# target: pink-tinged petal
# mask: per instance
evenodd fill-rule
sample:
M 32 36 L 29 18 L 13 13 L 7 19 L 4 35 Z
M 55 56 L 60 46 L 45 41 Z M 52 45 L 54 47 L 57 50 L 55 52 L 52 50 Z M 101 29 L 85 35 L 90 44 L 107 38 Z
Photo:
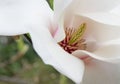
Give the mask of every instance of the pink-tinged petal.
M 107 62 L 117 63 L 120 62 L 120 39 L 115 40 L 106 42 L 105 42 L 100 45 L 99 44 L 99 48 L 98 46 L 94 51 L 90 52 L 91 51 L 78 50 L 72 53 L 73 55 L 79 58 L 84 58 L 82 57 L 88 56 L 93 58 L 99 60 Z
M 51 12 L 52 12 L 49 7 L 49 6 L 45 0 L 1 0 L 0 3 L 0 35 L 14 35 L 26 33 L 28 32 L 29 28 L 32 24 L 45 24 L 46 26 L 46 20 L 47 22 L 50 15 L 51 17 Z
M 58 24 L 56 23 L 57 24 L 56 29 L 53 35 L 54 39 L 58 42 L 62 41 L 65 37 L 64 26 L 64 19 L 65 18 L 61 17 L 61 21 L 60 19 Z
M 54 38 L 55 38 L 57 42 L 58 42 L 64 39 L 65 38 L 64 27 L 64 18 L 65 20 L 64 15 L 65 9 L 67 8 L 72 1 L 73 0 L 54 0 L 54 18 L 55 22 L 57 25 L 58 30 L 57 31 Z
M 54 0 L 54 18 L 55 22 L 57 25 L 58 30 L 54 38 L 55 38 L 56 41 L 59 42 L 65 38 L 64 25 L 64 19 L 65 21 L 64 14 L 66 9 L 70 4 L 73 0 Z
M 41 26 L 44 29 L 40 29 L 38 26 L 38 29 L 36 28 L 31 29 L 30 33 L 33 43 L 33 45 L 36 51 L 41 57 L 45 63 L 51 65 L 61 73 L 65 75 L 77 83 L 80 83 L 82 79 L 84 70 L 84 65 L 82 61 L 75 57 L 70 54 L 69 54 L 62 49 L 51 36 L 50 32 L 45 28 L 47 27 Z
M 94 59 L 90 61 L 88 65 L 85 66 L 86 70 L 85 68 L 84 78 L 83 76 L 83 82 L 80 84 L 120 84 L 120 79 L 119 81 L 120 75 L 120 64 L 119 63 L 117 64 L 108 63 L 96 60 L 95 61 Z

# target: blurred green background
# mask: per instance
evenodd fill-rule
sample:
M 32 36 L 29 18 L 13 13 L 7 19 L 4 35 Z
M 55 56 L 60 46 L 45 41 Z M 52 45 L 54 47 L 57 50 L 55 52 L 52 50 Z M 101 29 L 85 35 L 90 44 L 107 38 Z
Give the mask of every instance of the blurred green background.
M 70 80 L 68 79 L 64 76 L 59 73 L 52 67 L 48 65 L 45 65 L 38 55 L 35 52 L 32 47 L 32 46 L 24 36 L 23 35 L 21 36 L 10 37 L 0 36 L 0 84 L 75 84 Z M 53 0 L 47 0 L 50 5 L 51 8 L 53 8 Z

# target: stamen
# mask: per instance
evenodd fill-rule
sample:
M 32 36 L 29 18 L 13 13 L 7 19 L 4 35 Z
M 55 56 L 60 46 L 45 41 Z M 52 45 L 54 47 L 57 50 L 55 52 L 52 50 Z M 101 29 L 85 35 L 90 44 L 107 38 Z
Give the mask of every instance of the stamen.
M 84 33 L 86 28 L 86 24 L 84 23 L 80 25 L 78 29 L 75 30 L 74 28 L 65 28 L 65 32 L 66 36 L 65 39 L 58 43 L 63 49 L 69 53 L 71 53 L 76 50 L 85 50 L 87 46 L 85 43 L 85 39 L 82 38 L 82 37 Z
M 81 38 L 84 33 L 86 28 L 86 24 L 84 23 L 82 24 L 81 24 L 79 28 L 74 32 L 70 40 L 69 39 L 69 44 L 73 44 L 75 42 L 79 39 L 81 39 Z

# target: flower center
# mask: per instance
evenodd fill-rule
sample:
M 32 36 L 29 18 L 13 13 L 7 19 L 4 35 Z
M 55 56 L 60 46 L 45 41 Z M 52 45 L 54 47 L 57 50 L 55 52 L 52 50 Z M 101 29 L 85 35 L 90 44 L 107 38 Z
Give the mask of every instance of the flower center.
M 65 32 L 66 36 L 65 39 L 58 43 L 64 50 L 71 54 L 73 52 L 76 50 L 85 50 L 87 46 L 86 47 L 85 39 L 82 38 L 83 35 L 86 29 L 86 24 L 84 23 L 80 25 L 77 29 L 69 28 L 65 28 Z

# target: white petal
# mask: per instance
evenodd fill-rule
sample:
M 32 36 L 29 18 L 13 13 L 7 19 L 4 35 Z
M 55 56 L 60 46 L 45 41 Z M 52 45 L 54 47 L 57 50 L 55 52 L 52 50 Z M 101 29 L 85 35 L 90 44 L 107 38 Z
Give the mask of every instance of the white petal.
M 85 16 L 97 21 L 101 22 L 105 24 L 115 25 L 119 25 L 120 21 L 119 17 L 120 19 L 120 17 L 110 13 L 104 13 L 100 14 L 100 13 L 98 14 L 97 12 L 109 12 L 115 8 L 120 4 L 120 0 L 115 0 L 117 1 L 111 0 L 89 0 L 91 1 L 87 0 L 71 0 L 73 1 L 69 0 L 71 1 L 66 0 L 66 5 L 64 5 L 65 2 L 60 0 L 56 1 L 58 0 L 54 1 L 57 3 L 61 3 L 60 6 L 57 4 L 56 5 L 58 6 L 54 6 L 58 9 L 62 9 L 61 10 L 56 12 L 59 13 L 56 15 L 59 15 L 58 18 L 61 17 L 62 17 L 64 18 L 59 20 L 62 21 L 64 21 L 65 22 L 64 26 L 67 27 L 65 26 L 69 27 L 73 27 L 71 26 L 73 22 L 74 21 L 72 21 L 74 17 L 74 14 L 79 13 L 81 15 L 87 14 Z M 61 35 L 60 32 L 56 37 L 60 36 Z M 63 32 L 63 27 L 60 27 L 62 31 Z M 95 13 L 91 15 L 91 14 L 88 13 Z M 62 8 L 61 5 L 61 4 L 63 4 Z M 65 38 L 64 37 L 64 36 L 61 37 Z M 62 32 L 62 36 L 63 34 Z M 65 15 L 62 15 L 63 14 Z
M 55 41 L 51 36 L 48 30 L 44 27 L 43 28 L 43 29 L 36 28 L 31 29 L 31 35 L 33 42 L 34 47 L 37 52 L 41 57 L 46 64 L 50 64 L 51 65 L 60 72 L 68 77 L 77 83 L 80 83 L 81 82 L 84 70 L 84 65 L 82 61 L 71 55 L 64 51 Z
M 84 13 L 100 12 L 106 11 L 104 12 L 109 11 L 114 8 L 120 4 L 120 0 L 115 0 L 117 1 L 111 0 L 73 0 L 71 3 L 71 4 L 70 8 L 75 11 L 77 12 Z
M 96 56 L 98 56 L 103 57 L 101 58 L 108 60 L 106 61 L 115 62 L 120 62 L 120 39 L 116 39 L 118 40 L 109 41 L 104 43 L 100 45 L 100 47 L 93 52 Z
M 103 61 L 115 63 L 120 62 L 120 51 L 119 53 L 120 49 L 120 39 L 116 40 L 110 41 L 104 43 L 100 45 L 99 46 L 99 47 L 95 49 L 95 50 L 91 52 L 82 50 L 78 50 L 74 52 L 73 51 L 73 55 L 79 57 L 80 58 L 86 56 L 86 55 L 96 59 L 98 60 L 102 60 Z
M 117 8 L 118 11 L 118 7 L 117 6 L 120 4 L 120 0 L 115 0 L 117 1 L 111 0 L 73 0 L 66 9 L 64 14 L 65 16 L 65 24 L 66 22 L 68 27 L 69 25 L 67 24 L 71 24 L 73 21 L 71 20 L 75 17 L 74 16 L 76 13 L 80 15 L 84 15 L 85 14 L 87 16 L 89 16 L 89 13 L 97 13 L 104 12 L 108 13 L 106 12 L 111 12 L 112 10 L 117 7 Z M 113 14 L 113 15 L 108 14 L 104 15 L 106 14 L 100 15 L 99 13 L 99 19 L 103 20 L 103 17 L 105 22 L 106 18 L 113 19 L 114 16 L 114 20 L 113 23 L 116 23 L 116 18 L 118 22 L 119 20 L 119 18 Z M 94 17 L 95 20 L 96 16 L 95 14 L 90 17 Z M 112 22 L 112 20 L 109 20 L 109 22 Z M 108 22 L 108 19 L 107 20 Z
M 79 14 L 82 15 L 96 21 L 97 22 L 101 23 L 115 26 L 119 26 L 120 28 L 120 16 L 117 15 L 113 13 L 107 12 L 98 12 L 94 13 L 85 13 L 87 14 L 83 13 L 85 14 Z
M 44 0 L 1 0 L 0 3 L 0 35 L 13 35 L 27 33 L 28 31 L 28 29 L 26 28 L 28 28 L 33 24 L 42 24 L 45 22 L 41 22 L 45 19 L 49 16 L 50 16 L 50 11 L 52 10 L 50 10 L 48 5 L 46 1 Z M 42 19 L 43 18 L 44 16 L 44 19 Z M 41 19 L 40 18 L 41 16 Z
M 55 15 L 55 19 L 58 20 L 59 19 L 61 15 L 69 4 L 73 1 L 71 0 L 55 0 L 54 3 L 54 7 Z
M 120 38 L 120 32 L 119 34 L 120 30 L 119 21 L 117 22 L 113 22 L 114 25 L 109 24 L 109 18 L 105 18 L 108 20 L 106 20 L 106 24 L 105 25 L 103 21 L 103 23 L 93 19 L 91 19 L 91 17 L 76 15 L 74 15 L 74 22 L 72 23 L 74 28 L 77 28 L 81 25 L 79 24 L 86 23 L 86 30 L 84 34 L 84 37 L 87 41 L 87 39 L 92 38 L 94 39 L 94 42 L 95 40 L 98 45 L 99 43 L 108 41 L 118 39 Z M 115 18 L 114 19 L 115 21 Z
M 95 60 L 93 60 L 87 65 L 86 66 L 85 73 L 83 78 L 83 82 L 80 84 L 120 84 L 120 79 L 119 81 L 120 75 L 120 64 L 118 63 L 119 64 L 115 64 L 107 63 Z
M 58 23 L 59 24 L 55 23 L 57 24 L 56 29 L 53 36 L 54 36 L 54 39 L 58 42 L 62 41 L 65 37 L 64 26 L 64 17 L 61 17 L 61 18 Z
M 118 18 L 120 17 L 114 16 L 116 17 L 101 18 L 103 17 L 99 18 L 96 18 L 94 15 L 93 17 L 85 16 L 84 17 L 79 15 L 74 15 L 74 17 L 72 25 L 76 28 L 78 28 L 80 24 L 85 23 L 86 23 L 86 30 L 83 37 L 86 41 L 87 45 L 87 50 L 90 52 L 84 51 L 80 51 L 82 50 L 78 51 L 74 52 L 74 53 L 78 52 L 77 56 L 79 57 L 80 56 L 84 56 L 88 55 L 96 59 L 102 60 L 103 61 L 112 62 L 116 62 L 120 61 L 120 52 L 119 54 L 120 48 L 119 49 L 120 45 L 120 39 L 119 41 L 120 37 L 120 27 L 119 20 Z M 113 22 L 112 24 L 112 21 L 108 21 L 112 18 Z M 104 19 L 102 20 L 100 19 L 103 18 L 101 19 Z M 92 18 L 94 17 L 95 17 L 95 18 Z M 74 55 L 76 55 L 75 53 Z M 109 17 L 109 14 L 108 15 Z
M 58 42 L 64 39 L 65 38 L 64 27 L 64 18 L 65 20 L 64 16 L 64 12 L 66 8 L 72 1 L 73 0 L 54 0 L 54 19 L 57 25 L 58 29 L 58 30 L 54 38 L 55 38 L 57 42 Z
M 110 11 L 110 12 L 115 14 L 119 16 L 120 16 L 120 5 L 118 6 Z

